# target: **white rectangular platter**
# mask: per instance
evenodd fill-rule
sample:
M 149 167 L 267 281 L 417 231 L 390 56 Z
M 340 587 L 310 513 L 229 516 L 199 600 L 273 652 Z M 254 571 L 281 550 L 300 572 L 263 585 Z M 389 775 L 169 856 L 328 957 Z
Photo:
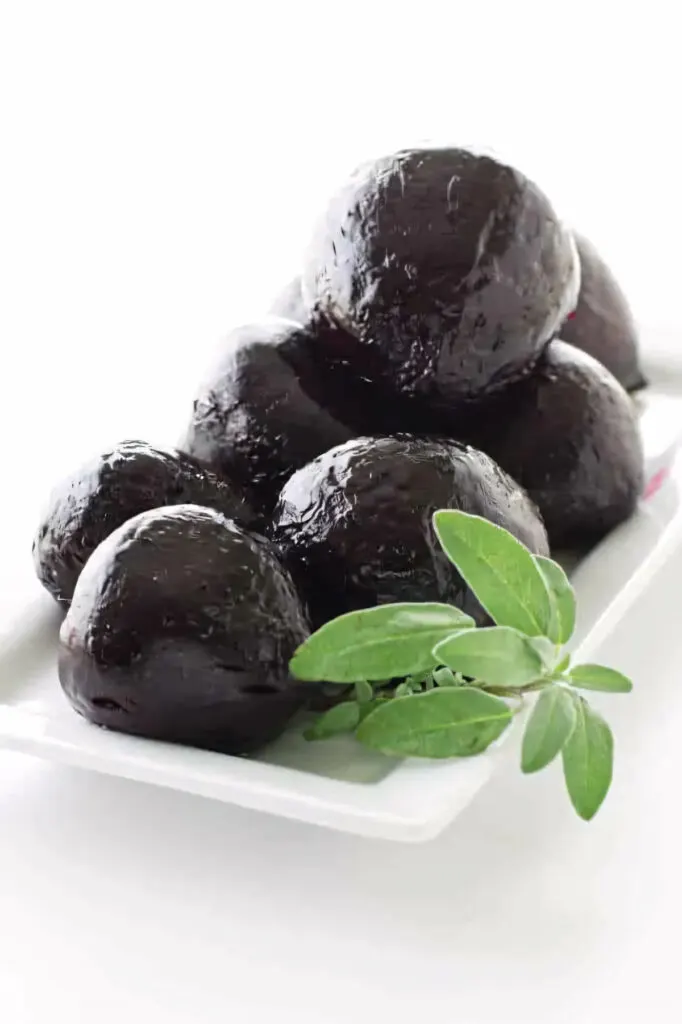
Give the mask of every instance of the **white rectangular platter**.
M 322 743 L 307 743 L 295 727 L 257 759 L 248 760 L 126 736 L 93 727 L 73 713 L 60 689 L 56 668 L 56 648 L 59 614 L 31 577 L 33 567 L 26 551 L 26 585 L 0 603 L 0 746 L 104 773 L 185 791 L 209 798 L 357 834 L 401 841 L 426 841 L 441 832 L 472 799 L 490 777 L 502 752 L 517 740 L 513 730 L 496 749 L 474 758 L 442 762 L 396 761 L 373 755 L 345 737 Z M 682 544 L 682 459 L 676 456 L 682 432 L 682 366 L 669 342 L 662 350 L 652 349 L 646 366 L 653 385 L 641 397 L 641 418 L 650 488 L 636 515 L 603 542 L 571 572 L 578 595 L 579 619 L 574 646 L 593 658 L 601 642 L 647 589 L 655 588 L 658 571 Z

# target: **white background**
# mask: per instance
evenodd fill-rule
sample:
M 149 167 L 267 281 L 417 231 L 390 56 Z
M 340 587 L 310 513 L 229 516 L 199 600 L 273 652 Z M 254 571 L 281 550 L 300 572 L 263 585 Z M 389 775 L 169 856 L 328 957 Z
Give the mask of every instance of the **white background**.
M 0 1 L 0 442 L 3 543 L 28 550 L 38 505 L 51 481 L 93 446 L 128 435 L 172 442 L 182 427 L 195 383 L 213 346 L 234 322 L 258 312 L 294 269 L 312 219 L 330 187 L 360 158 L 391 146 L 433 137 L 492 147 L 538 179 L 567 218 L 593 237 L 618 272 L 640 321 L 681 327 L 679 107 L 682 82 L 678 36 L 667 4 L 546 3 L 355 3 L 61 2 Z M 676 984 L 682 843 L 676 788 L 682 756 L 676 752 L 675 657 L 657 669 L 658 721 L 640 694 L 623 720 L 618 784 L 602 816 L 586 830 L 564 807 L 558 779 L 499 778 L 443 838 L 424 848 L 405 849 L 329 834 L 193 799 L 0 754 L 0 1020 L 13 1024 L 62 1020 L 202 1022 L 440 1020 L 477 1024 L 629 1022 L 651 1013 L 662 1023 L 682 1018 Z M 616 652 L 647 686 L 647 652 L 666 625 L 658 615 L 645 634 L 623 637 Z M 4 604 L 12 600 L 12 572 L 0 576 Z M 645 738 L 656 723 L 662 739 Z

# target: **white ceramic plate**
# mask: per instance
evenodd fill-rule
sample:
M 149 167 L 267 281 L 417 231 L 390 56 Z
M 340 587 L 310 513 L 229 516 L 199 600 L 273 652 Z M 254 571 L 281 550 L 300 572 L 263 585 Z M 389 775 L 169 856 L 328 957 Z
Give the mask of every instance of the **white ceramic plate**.
M 502 749 L 514 742 L 515 731 L 505 734 L 504 743 L 476 758 L 437 763 L 414 760 L 394 761 L 366 751 L 347 738 L 309 745 L 297 731 L 290 731 L 257 760 L 242 759 L 121 735 L 93 727 L 73 713 L 62 694 L 57 677 L 55 655 L 59 616 L 51 601 L 31 579 L 32 567 L 26 554 L 26 591 L 20 588 L 11 612 L 0 625 L 0 745 L 89 769 L 182 790 L 218 800 L 363 835 L 403 841 L 423 841 L 434 837 L 467 805 L 491 775 Z M 635 516 L 601 543 L 572 573 L 578 596 L 579 618 L 574 645 L 592 657 L 600 643 L 643 591 L 655 585 L 657 572 L 682 541 L 682 459 L 674 458 L 682 433 L 682 362 L 673 358 L 669 342 L 653 350 L 647 367 L 653 385 L 642 399 L 642 425 L 651 490 Z

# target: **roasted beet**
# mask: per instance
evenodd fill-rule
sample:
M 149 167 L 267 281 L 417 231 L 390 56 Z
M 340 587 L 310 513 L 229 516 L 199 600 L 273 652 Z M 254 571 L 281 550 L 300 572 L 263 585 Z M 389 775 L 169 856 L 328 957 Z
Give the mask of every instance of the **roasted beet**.
M 561 224 L 544 194 L 519 172 L 491 158 L 451 147 L 405 150 L 361 166 L 331 201 L 307 252 L 303 276 L 303 302 L 345 330 L 357 342 L 350 358 L 357 373 L 383 382 L 393 393 L 427 399 L 431 408 L 443 406 L 449 413 L 458 402 L 476 398 L 504 381 L 524 374 L 575 306 L 579 284 L 578 258 L 571 235 Z
M 317 455 L 358 434 L 430 429 L 434 424 L 428 412 L 417 402 L 391 394 L 379 383 L 358 372 L 353 360 L 355 342 L 345 332 L 318 315 L 302 325 L 276 317 L 242 326 L 226 337 L 221 355 L 206 378 L 195 400 L 191 420 L 180 446 L 207 465 L 237 481 L 265 516 L 271 512 L 280 490 L 292 473 Z
M 180 446 L 192 455 L 238 482 L 264 512 L 271 511 L 281 487 L 294 471 L 321 452 L 351 437 L 353 432 L 321 403 L 317 368 L 308 353 L 308 336 L 301 326 L 287 320 L 275 317 L 239 327 L 226 338 L 219 357 L 202 384 L 194 402 L 191 421 Z
M 124 732 L 235 754 L 251 753 L 278 735 L 306 697 L 307 689 L 289 678 L 288 663 L 295 649 L 308 636 L 308 625 L 292 583 L 267 541 L 246 532 L 218 512 L 192 505 L 180 505 L 144 512 L 117 529 L 94 553 L 80 577 L 60 635 L 59 675 L 65 693 L 76 710 L 95 724 Z
M 214 508 L 244 524 L 254 524 L 254 514 L 237 487 L 201 466 L 193 459 L 178 451 L 160 449 L 139 441 L 127 441 L 86 463 L 53 490 L 35 536 L 33 554 L 37 575 L 45 587 L 61 604 L 68 606 L 81 570 L 96 547 L 119 526 L 138 513 L 160 506 L 190 502 Z
M 341 612 L 396 601 L 443 601 L 455 604 L 482 619 L 480 607 L 439 546 L 430 521 L 435 510 L 451 507 L 480 515 L 508 529 L 534 552 L 548 554 L 546 532 L 529 497 L 486 454 L 453 442 L 402 437 L 357 438 L 322 455 L 293 475 L 284 487 L 275 512 L 274 536 L 307 604 L 316 627 Z
M 633 403 L 616 379 L 596 359 L 558 340 L 552 343 L 533 373 L 484 404 L 470 427 L 469 437 L 526 488 L 542 513 L 552 548 L 594 542 L 633 513 L 643 485 L 643 457 L 641 440 Z
M 615 277 L 594 246 L 583 236 L 576 234 L 575 238 L 581 265 L 581 283 L 577 309 L 561 330 L 562 339 L 596 358 L 611 372 L 626 390 L 633 391 L 647 385 L 640 366 L 638 333 L 629 304 Z

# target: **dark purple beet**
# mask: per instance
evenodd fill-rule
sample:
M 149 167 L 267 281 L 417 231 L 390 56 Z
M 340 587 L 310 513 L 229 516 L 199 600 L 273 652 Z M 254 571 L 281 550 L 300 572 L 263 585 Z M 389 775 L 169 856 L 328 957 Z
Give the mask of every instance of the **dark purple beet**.
M 616 378 L 627 391 L 636 391 L 647 384 L 640 365 L 638 333 L 630 307 L 622 290 L 611 271 L 593 245 L 581 235 L 574 234 L 581 265 L 581 283 L 577 309 L 561 330 L 562 339 L 599 360 Z
M 126 441 L 81 466 L 52 491 L 32 546 L 36 572 L 41 582 L 60 604 L 68 606 L 81 570 L 96 547 L 116 528 L 138 513 L 160 506 L 190 502 L 214 508 L 244 525 L 253 525 L 255 518 L 242 493 L 234 484 L 199 465 L 197 461 L 178 451 L 160 449 L 139 441 Z
M 485 401 L 469 426 L 468 439 L 489 454 L 528 491 L 542 513 L 552 548 L 593 543 L 633 513 L 643 485 L 643 456 L 641 439 L 633 403 L 616 379 L 597 360 L 559 340 L 551 344 L 532 374 Z
M 475 399 L 492 388 L 526 373 L 575 306 L 579 284 L 578 260 L 571 234 L 562 226 L 544 194 L 519 172 L 490 158 L 459 149 L 425 148 L 403 151 L 361 166 L 331 201 L 307 252 L 302 280 L 304 304 L 343 329 L 355 345 L 349 358 L 358 374 L 383 383 L 392 394 L 425 399 L 432 410 L 440 407 L 450 414 L 458 403 Z
M 289 678 L 288 661 L 310 631 L 292 582 L 268 542 L 243 530 L 218 512 L 189 504 L 147 511 L 118 528 L 95 552 L 82 573 L 60 633 L 59 679 L 74 709 L 95 724 L 128 733 L 235 754 L 251 753 L 280 734 L 309 691 Z
M 360 433 L 384 434 L 408 429 L 425 430 L 434 425 L 421 404 L 391 394 L 384 387 L 358 370 L 354 360 L 355 342 L 347 333 L 317 316 L 302 325 L 275 316 L 237 328 L 225 339 L 220 356 L 197 393 L 188 429 L 180 442 L 182 449 L 239 484 L 264 516 L 271 512 L 282 487 L 291 474 L 319 454 Z
M 353 432 L 320 402 L 320 387 L 316 367 L 308 353 L 309 339 L 304 329 L 291 321 L 275 317 L 237 328 L 225 339 L 220 356 L 205 379 L 194 401 L 192 416 L 181 446 L 193 456 L 239 483 L 251 497 L 253 503 L 267 514 L 273 507 L 279 492 L 291 473 L 321 452 L 349 438 Z
M 537 511 L 525 492 L 485 454 L 454 442 L 403 437 L 357 438 L 322 455 L 290 477 L 283 490 L 274 515 L 274 537 L 309 608 L 315 626 L 345 611 L 396 601 L 443 601 L 455 604 L 482 620 L 481 608 L 442 551 L 430 524 L 433 511 L 450 507 L 480 515 L 508 529 L 534 552 L 548 554 L 547 537 Z

